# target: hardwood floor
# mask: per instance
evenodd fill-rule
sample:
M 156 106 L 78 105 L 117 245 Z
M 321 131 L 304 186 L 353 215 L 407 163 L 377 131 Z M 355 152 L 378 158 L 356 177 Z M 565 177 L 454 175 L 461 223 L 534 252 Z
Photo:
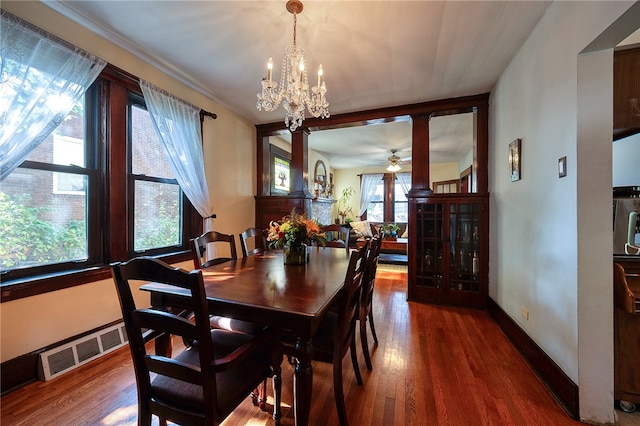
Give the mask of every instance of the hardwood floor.
M 406 302 L 406 267 L 381 265 L 377 275 L 374 310 L 379 346 L 372 346 L 373 372 L 367 371 L 360 351 L 359 358 L 365 386 L 357 386 L 348 355 L 344 359 L 345 397 L 351 426 L 378 425 L 555 425 L 581 424 L 569 418 L 487 314 L 479 311 Z M 32 383 L 2 397 L 0 422 L 3 426 L 86 425 L 135 425 L 137 417 L 135 379 L 127 347 L 51 381 Z M 339 424 L 333 398 L 331 365 L 314 363 L 313 401 L 310 424 L 326 426 Z M 273 425 L 269 414 L 258 410 L 248 399 L 225 421 L 224 425 Z M 283 425 L 293 425 L 292 400 L 292 368 L 283 361 Z

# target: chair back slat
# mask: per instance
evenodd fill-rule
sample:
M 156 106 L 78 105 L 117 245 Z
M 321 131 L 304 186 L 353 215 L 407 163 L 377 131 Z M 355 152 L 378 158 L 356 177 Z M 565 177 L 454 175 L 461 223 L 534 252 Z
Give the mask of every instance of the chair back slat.
M 181 363 L 173 359 L 162 356 L 149 355 L 149 356 L 145 358 L 145 363 L 148 370 L 154 373 L 186 382 L 202 386 L 204 378 L 200 369 L 188 364 Z

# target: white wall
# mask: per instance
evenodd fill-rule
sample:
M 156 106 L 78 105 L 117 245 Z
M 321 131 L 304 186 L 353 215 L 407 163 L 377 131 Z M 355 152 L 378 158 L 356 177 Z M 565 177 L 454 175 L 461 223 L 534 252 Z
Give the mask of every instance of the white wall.
M 227 109 L 153 68 L 141 60 L 61 16 L 39 2 L 3 1 L 2 8 L 51 33 L 88 51 L 129 72 L 163 88 L 178 97 L 218 115 L 216 121 L 205 117 L 203 134 L 205 165 L 212 206 L 218 218 L 213 225 L 217 231 L 236 234 L 255 223 L 254 212 L 255 179 L 256 171 L 255 126 Z M 114 285 L 110 279 L 0 304 L 0 362 L 6 361 L 119 319 L 121 315 Z M 178 265 L 190 269 L 192 263 L 186 262 Z
M 560 367 L 580 388 L 580 415 L 583 420 L 593 422 L 613 422 L 613 371 L 611 271 L 612 252 L 610 247 L 611 195 L 611 102 L 606 113 L 595 121 L 590 135 L 583 126 L 590 112 L 584 103 L 579 103 L 578 82 L 578 54 L 631 6 L 633 2 L 554 2 L 500 78 L 490 98 L 490 186 L 491 198 L 490 247 L 490 296 Z M 510 182 L 508 172 L 508 143 L 522 137 L 522 181 Z M 585 59 L 580 75 L 592 79 L 594 70 L 603 65 L 601 57 Z M 599 78 L 606 84 L 595 91 L 611 98 L 611 73 L 601 68 Z M 558 158 L 567 156 L 567 177 L 559 179 L 557 169 Z M 529 310 L 529 319 L 525 320 L 520 313 L 521 306 Z M 581 92 L 582 98 L 594 93 L 586 85 Z M 601 120 L 610 121 L 603 134 Z

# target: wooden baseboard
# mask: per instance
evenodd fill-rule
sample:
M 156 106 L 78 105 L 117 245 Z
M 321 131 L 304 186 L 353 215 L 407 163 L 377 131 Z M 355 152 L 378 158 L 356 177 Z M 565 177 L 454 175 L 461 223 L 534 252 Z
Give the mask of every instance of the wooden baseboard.
M 489 298 L 487 309 L 494 320 L 517 349 L 529 363 L 539 377 L 570 417 L 579 420 L 579 388 L 560 368 L 524 331 L 493 299 Z
M 39 354 L 45 351 L 70 342 L 77 339 L 110 327 L 121 320 L 117 320 L 86 332 L 69 338 L 32 352 L 4 362 L 0 366 L 0 389 L 2 395 L 34 381 L 38 380 L 38 370 Z
M 26 354 L 2 363 L 0 367 L 0 382 L 1 394 L 4 395 L 9 392 L 34 381 L 37 380 L 38 354 L 43 350 L 38 351 Z

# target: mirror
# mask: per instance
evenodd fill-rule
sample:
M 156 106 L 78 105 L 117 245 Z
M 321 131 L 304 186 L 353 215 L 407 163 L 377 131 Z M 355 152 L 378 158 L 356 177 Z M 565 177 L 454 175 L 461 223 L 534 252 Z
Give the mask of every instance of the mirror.
M 324 197 L 326 192 L 327 186 L 327 173 L 325 164 L 322 160 L 318 160 L 315 165 L 314 176 L 314 195 Z M 315 193 L 316 189 L 318 192 L 317 194 Z
M 435 114 L 430 118 L 429 129 L 430 172 L 431 186 L 435 193 L 471 193 L 476 192 L 473 163 L 476 156 L 475 151 L 476 147 L 475 112 L 465 112 L 463 113 L 452 113 Z

